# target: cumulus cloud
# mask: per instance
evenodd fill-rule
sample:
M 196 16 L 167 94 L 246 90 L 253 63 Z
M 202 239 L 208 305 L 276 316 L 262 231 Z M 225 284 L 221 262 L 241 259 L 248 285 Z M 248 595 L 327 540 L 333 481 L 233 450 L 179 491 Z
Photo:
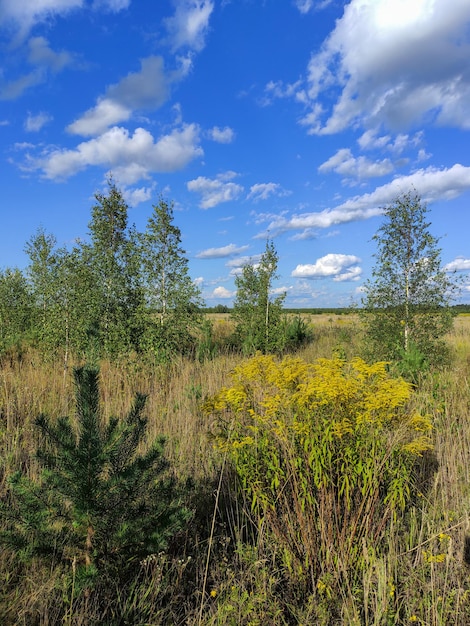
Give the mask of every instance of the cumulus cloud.
M 215 248 L 210 248 L 200 252 L 196 256 L 196 258 L 205 259 L 223 258 L 228 257 L 242 253 L 248 249 L 248 245 L 242 246 L 237 246 L 234 244 L 229 244 L 223 247 Z
M 148 187 L 132 188 L 120 187 L 124 198 L 129 206 L 134 207 L 143 202 L 149 201 L 153 195 L 155 188 L 155 184 Z M 116 180 L 120 181 L 120 180 L 116 175 Z
M 28 114 L 26 119 L 24 125 L 25 130 L 29 132 L 37 132 L 41 130 L 44 126 L 52 120 L 52 117 L 46 113 L 42 112 L 36 115 Z
M 470 55 L 470 5 L 467 0 L 417 0 L 411 3 L 407 0 L 352 0 L 346 6 L 342 17 L 324 43 L 320 51 L 312 56 L 308 68 L 308 86 L 299 96 L 310 108 L 302 121 L 313 134 L 330 134 L 339 132 L 355 124 L 378 128 L 382 123 L 395 131 L 427 118 L 434 118 L 437 123 L 470 129 L 470 120 L 467 113 L 470 105 L 470 75 L 468 71 L 468 59 Z
M 470 260 L 462 257 L 458 257 L 453 261 L 445 265 L 444 269 L 448 272 L 461 271 L 470 271 Z
M 329 208 L 319 212 L 305 213 L 289 217 L 285 215 L 272 219 L 266 231 L 259 234 L 257 238 L 265 238 L 268 233 L 279 233 L 291 230 L 302 230 L 312 228 L 328 228 L 332 226 L 350 222 L 363 220 L 382 214 L 382 208 L 392 202 L 400 195 L 414 188 L 418 190 L 423 201 L 428 202 L 453 199 L 470 189 L 470 167 L 456 164 L 450 168 L 438 169 L 434 167 L 419 170 L 407 176 L 398 177 L 386 184 L 376 188 L 373 192 L 353 197 L 333 208 Z
M 394 170 L 394 166 L 390 159 L 385 159 L 374 162 L 362 156 L 355 158 L 349 148 L 344 148 L 337 151 L 338 152 L 318 167 L 318 172 L 323 173 L 333 171 L 344 176 L 360 179 L 384 176 L 390 173 Z
M 201 176 L 193 180 L 187 182 L 187 190 L 200 194 L 202 199 L 199 205 L 201 208 L 206 209 L 214 207 L 221 203 L 231 201 L 237 199 L 243 191 L 243 187 L 230 181 L 238 175 L 234 172 L 229 171 L 217 176 L 216 179 L 211 179 Z
M 209 138 L 218 143 L 227 144 L 231 143 L 234 139 L 235 135 L 234 131 L 229 127 L 220 128 L 216 126 L 211 129 L 208 133 Z
M 214 8 L 214 3 L 210 0 L 175 0 L 176 6 L 175 15 L 165 21 L 168 32 L 170 36 L 172 48 L 176 50 L 183 47 L 187 47 L 195 51 L 199 51 L 203 49 L 205 44 L 205 38 L 208 32 L 210 16 Z
M 86 136 L 98 135 L 103 132 L 110 126 L 128 120 L 135 109 L 155 109 L 162 105 L 169 96 L 170 79 L 165 75 L 163 58 L 157 56 L 151 56 L 141 60 L 141 71 L 130 73 L 119 82 L 108 87 L 106 95 L 99 98 L 96 105 L 67 127 L 70 133 Z
M 187 124 L 156 140 L 146 129 L 139 128 L 131 135 L 128 130 L 120 127 L 114 127 L 98 137 L 81 143 L 73 150 L 52 150 L 45 156 L 30 158 L 24 168 L 42 170 L 44 177 L 50 179 L 65 179 L 90 166 L 106 166 L 112 169 L 119 168 L 120 175 L 128 181 L 135 182 L 138 177 L 143 178 L 150 172 L 173 172 L 181 169 L 192 160 L 203 153 L 199 145 L 199 128 L 193 124 Z
M 331 278 L 335 281 L 351 281 L 359 279 L 362 271 L 358 264 L 361 262 L 361 259 L 353 255 L 337 254 L 328 254 L 318 259 L 314 264 L 299 264 L 291 273 L 292 276 L 304 279 Z
M 273 195 L 278 196 L 284 196 L 289 195 L 289 192 L 283 189 L 279 183 L 259 183 L 254 185 L 250 187 L 250 191 L 247 197 L 247 199 L 257 202 L 261 200 L 266 200 Z
M 235 293 L 235 292 L 229 290 L 222 286 L 217 286 L 213 291 L 211 296 L 208 297 L 227 299 L 234 297 Z

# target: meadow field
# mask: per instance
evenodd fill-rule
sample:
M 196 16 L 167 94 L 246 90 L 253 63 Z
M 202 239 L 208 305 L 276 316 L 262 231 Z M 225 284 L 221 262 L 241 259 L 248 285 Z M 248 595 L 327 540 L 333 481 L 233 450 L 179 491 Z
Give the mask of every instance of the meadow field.
M 105 420 L 126 413 L 136 392 L 147 393 L 148 441 L 162 435 L 166 438 L 165 452 L 172 475 L 182 487 L 186 506 L 192 513 L 186 529 L 175 538 L 167 550 L 142 561 L 132 580 L 116 590 L 109 579 L 87 594 L 74 587 L 72 563 L 43 561 L 20 562 L 7 549 L 0 554 L 0 623 L 4 625 L 103 624 L 268 626 L 276 624 L 372 626 L 413 623 L 428 626 L 470 625 L 470 315 L 459 315 L 447 340 L 452 352 L 452 362 L 442 370 L 424 372 L 407 403 L 407 410 L 428 416 L 432 426 L 432 449 L 421 455 L 418 496 L 412 496 L 402 517 L 390 515 L 376 551 L 365 535 L 355 547 L 357 571 L 350 571 L 337 559 L 313 580 L 304 574 L 308 567 L 291 562 L 282 545 L 275 542 L 267 521 L 238 485 L 233 468 L 216 442 L 217 418 L 207 410 L 207 400 L 231 384 L 231 373 L 244 359 L 229 352 L 201 362 L 182 358 L 168 365 L 149 365 L 132 358 L 121 364 L 100 363 L 102 409 Z M 35 417 L 43 413 L 54 420 L 64 415 L 74 416 L 74 388 L 71 367 L 64 370 L 62 358 L 45 362 L 33 351 L 3 355 L 0 374 L 0 496 L 5 496 L 9 477 L 18 469 L 34 479 L 37 474 Z M 362 336 L 359 320 L 353 315 L 332 314 L 303 316 L 313 330 L 313 340 L 294 355 L 307 363 L 336 358 L 348 361 L 361 354 Z M 213 314 L 214 336 L 221 344 L 231 331 L 229 316 Z

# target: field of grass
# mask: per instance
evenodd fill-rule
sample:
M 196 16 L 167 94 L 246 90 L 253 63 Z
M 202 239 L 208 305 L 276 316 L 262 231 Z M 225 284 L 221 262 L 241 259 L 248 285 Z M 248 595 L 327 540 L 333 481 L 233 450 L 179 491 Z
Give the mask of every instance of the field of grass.
M 148 394 L 149 441 L 162 434 L 167 438 L 166 455 L 175 478 L 186 487 L 187 505 L 194 514 L 188 528 L 168 551 L 145 560 L 133 580 L 107 597 L 102 592 L 81 597 L 71 591 L 67 566 L 45 564 L 38 560 L 26 565 L 17 563 L 7 550 L 0 554 L 0 625 L 70 624 L 215 625 L 336 624 L 374 626 L 414 623 L 429 626 L 470 625 L 470 315 L 459 315 L 448 341 L 454 358 L 447 370 L 425 374 L 411 397 L 411 408 L 432 418 L 434 451 L 425 460 L 426 485 L 417 501 L 388 537 L 386 549 L 375 552 L 364 544 L 360 575 L 343 579 L 355 582 L 339 589 L 323 577 L 304 589 L 287 565 L 284 556 L 250 525 L 250 505 L 237 495 L 232 471 L 213 442 L 214 420 L 203 408 L 205 400 L 230 383 L 230 374 L 242 358 L 223 354 L 203 363 L 181 359 L 168 366 L 149 366 L 136 360 L 120 364 L 101 363 L 102 410 L 106 418 L 126 412 L 136 391 Z M 18 469 L 34 478 L 37 472 L 35 418 L 42 412 L 53 418 L 74 414 L 74 392 L 71 370 L 64 371 L 61 360 L 44 363 L 33 351 L 3 359 L 0 374 L 0 495 L 5 495 L 8 477 Z M 354 315 L 302 315 L 313 327 L 314 341 L 294 355 L 310 363 L 319 358 L 337 356 L 349 360 L 361 353 L 361 328 Z M 231 333 L 228 315 L 213 313 L 214 336 L 221 341 Z

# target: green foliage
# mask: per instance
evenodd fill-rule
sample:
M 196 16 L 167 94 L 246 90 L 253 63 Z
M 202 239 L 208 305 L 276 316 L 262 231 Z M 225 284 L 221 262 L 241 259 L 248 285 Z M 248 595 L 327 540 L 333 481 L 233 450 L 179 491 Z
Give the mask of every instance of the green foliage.
M 146 556 L 165 549 L 170 538 L 182 528 L 188 514 L 179 501 L 174 483 L 167 474 L 167 463 L 163 456 L 164 439 L 158 438 L 145 453 L 141 451 L 148 421 L 141 415 L 147 398 L 138 393 L 130 412 L 122 419 L 112 417 L 106 424 L 100 412 L 99 401 L 98 370 L 85 367 L 75 370 L 77 421 L 76 429 L 68 417 L 62 417 L 55 423 L 42 414 L 37 418 L 36 425 L 41 438 L 37 451 L 37 457 L 41 470 L 38 482 L 19 471 L 9 479 L 9 491 L 0 504 L 0 513 L 3 523 L 0 541 L 22 560 L 28 562 L 35 556 L 48 559 L 52 563 L 74 563 L 75 583 L 82 581 L 87 588 L 104 573 L 124 580 Z
M 313 337 L 313 333 L 311 328 L 305 320 L 299 315 L 292 318 L 287 316 L 284 317 L 283 322 L 283 331 L 282 329 L 284 348 L 285 352 L 293 351 L 312 341 Z
M 167 362 L 176 354 L 194 354 L 196 344 L 195 333 L 202 319 L 201 309 L 203 304 L 200 292 L 189 276 L 187 259 L 181 245 L 181 232 L 173 223 L 173 205 L 161 199 L 149 220 L 144 234 L 128 226 L 128 207 L 122 193 L 110 178 L 107 193 L 96 193 L 89 229 L 89 241 L 79 241 L 71 251 L 56 247 L 56 238 L 40 228 L 25 246 L 30 262 L 27 273 L 33 303 L 29 315 L 35 330 L 35 340 L 44 354 L 53 356 L 60 347 L 66 363 L 70 353 L 96 363 L 101 357 L 115 358 L 134 352 L 147 352 L 154 361 Z
M 202 322 L 200 331 L 201 335 L 196 348 L 196 357 L 201 363 L 205 360 L 214 358 L 218 352 L 218 347 L 213 335 L 213 326 L 210 320 L 206 319 Z
M 26 278 L 18 268 L 12 269 L 8 268 L 0 272 L 0 354 L 5 350 L 21 341 L 21 339 L 28 335 L 32 329 L 34 308 L 32 295 L 28 284 Z
M 251 500 L 251 515 L 257 520 L 259 528 L 277 548 L 282 567 L 291 583 L 312 592 L 330 576 L 335 595 L 344 584 L 355 584 L 354 577 L 359 575 L 364 551 L 368 545 L 379 551 L 392 526 L 416 499 L 413 477 L 422 455 L 431 448 L 430 419 L 407 409 L 412 387 L 402 379 L 394 379 L 387 374 L 385 362 L 368 365 L 358 357 L 350 362 L 339 359 L 320 359 L 312 365 L 291 356 L 277 362 L 274 357 L 258 355 L 234 369 L 232 386 L 224 389 L 206 403 L 206 411 L 218 417 L 217 441 L 220 448 L 233 462 L 242 487 Z
M 89 225 L 91 244 L 81 244 L 82 265 L 88 266 L 88 272 L 83 272 L 83 277 L 88 281 L 86 317 L 88 329 L 94 328 L 94 332 L 98 332 L 101 348 L 104 354 L 112 356 L 135 348 L 138 341 L 141 324 L 139 313 L 143 304 L 143 296 L 140 284 L 139 265 L 136 237 L 133 230 L 128 228 L 128 207 L 121 192 L 112 181 L 108 181 L 109 188 L 107 194 L 97 193 L 95 197 L 97 202 L 92 209 L 92 219 Z
M 372 273 L 372 279 L 366 283 L 362 314 L 366 327 L 366 333 L 372 358 L 399 361 L 412 350 L 418 351 L 426 361 L 436 365 L 446 359 L 445 334 L 452 328 L 453 314 L 448 302 L 457 288 L 441 266 L 440 251 L 437 240 L 429 231 L 430 224 L 426 221 L 427 208 L 416 193 L 406 193 L 384 210 L 385 221 L 374 237 L 379 249 L 375 256 L 377 261 Z
M 157 360 L 166 361 L 176 354 L 184 354 L 192 351 L 195 343 L 193 333 L 201 321 L 201 313 L 202 301 L 200 291 L 189 276 L 188 261 L 181 246 L 181 231 L 173 222 L 173 206 L 161 198 L 158 204 L 153 207 L 153 214 L 149 219 L 144 233 L 140 235 L 140 254 L 144 293 L 147 309 L 143 342 L 146 349 L 154 353 Z
M 268 240 L 265 251 L 261 257 L 258 265 L 248 264 L 243 267 L 242 272 L 235 280 L 237 292 L 233 307 L 232 317 L 236 324 L 235 334 L 244 354 L 251 355 L 258 351 L 269 353 L 282 351 L 284 344 L 284 337 L 282 331 L 282 305 L 285 298 L 285 294 L 272 298 L 273 283 L 277 276 L 278 256 L 273 243 Z

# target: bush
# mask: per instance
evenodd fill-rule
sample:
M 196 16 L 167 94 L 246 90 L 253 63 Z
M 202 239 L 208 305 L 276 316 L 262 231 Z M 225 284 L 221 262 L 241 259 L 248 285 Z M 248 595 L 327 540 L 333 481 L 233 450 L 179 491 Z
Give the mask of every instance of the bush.
M 431 448 L 429 419 L 407 410 L 412 387 L 404 380 L 391 378 L 387 373 L 385 363 L 368 364 L 357 358 L 348 363 L 340 358 L 320 359 L 312 365 L 291 356 L 278 361 L 273 357 L 259 355 L 234 369 L 232 386 L 223 389 L 206 403 L 206 411 L 217 416 L 216 440 L 220 450 L 228 455 L 236 470 L 242 488 L 251 501 L 250 516 L 255 516 L 261 536 L 276 547 L 277 556 L 292 587 L 332 599 L 360 572 L 363 556 L 369 549 L 380 552 L 380 546 L 399 516 L 414 500 L 414 472 L 423 453 Z

